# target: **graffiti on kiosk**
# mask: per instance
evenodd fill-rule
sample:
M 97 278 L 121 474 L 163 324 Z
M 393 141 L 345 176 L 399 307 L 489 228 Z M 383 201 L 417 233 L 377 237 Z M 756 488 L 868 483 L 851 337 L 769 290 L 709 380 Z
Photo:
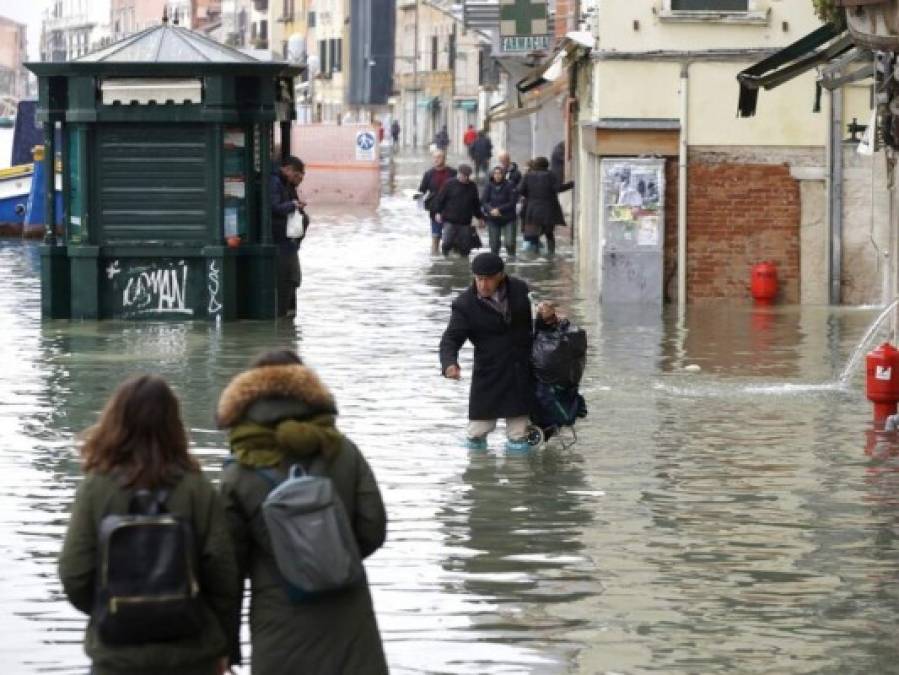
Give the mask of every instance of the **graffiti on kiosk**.
M 141 314 L 161 314 L 170 313 L 188 315 L 193 315 L 194 309 L 186 307 L 186 298 L 188 274 L 188 264 L 183 260 L 160 267 L 155 264 L 144 265 L 121 269 L 117 259 L 106 269 L 109 279 L 121 274 L 122 278 L 119 282 L 119 286 L 122 290 L 122 304 L 123 310 Z
M 215 260 L 210 260 L 208 270 L 208 288 L 209 302 L 207 311 L 209 315 L 213 315 L 217 314 L 221 311 L 222 307 L 220 299 L 220 282 L 218 265 Z

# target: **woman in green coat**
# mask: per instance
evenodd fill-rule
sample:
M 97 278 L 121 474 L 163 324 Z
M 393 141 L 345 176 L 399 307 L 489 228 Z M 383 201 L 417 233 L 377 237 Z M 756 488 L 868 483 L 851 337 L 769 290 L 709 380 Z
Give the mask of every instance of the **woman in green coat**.
M 220 426 L 228 429 L 233 460 L 225 464 L 221 486 L 241 574 L 251 580 L 250 627 L 253 675 L 336 674 L 375 675 L 388 672 L 367 580 L 358 586 L 299 601 L 291 600 L 277 566 L 260 507 L 273 485 L 257 469 L 271 468 L 283 473 L 295 462 L 308 466 L 319 457 L 325 463 L 323 473 L 330 477 L 348 515 L 362 558 L 372 555 L 385 541 L 386 516 L 379 489 L 369 465 L 356 446 L 335 428 L 336 406 L 330 391 L 293 351 L 286 350 L 267 353 L 255 361 L 250 369 L 235 377 L 221 395 L 216 416 Z M 232 644 L 236 645 L 241 616 L 235 613 L 232 625 Z M 238 649 L 232 655 L 231 664 L 241 664 L 241 655 Z
M 233 551 L 220 498 L 188 452 L 187 436 L 181 419 L 178 400 L 165 382 L 159 377 L 145 375 L 128 380 L 120 385 L 102 412 L 98 423 L 88 430 L 81 450 L 85 475 L 77 490 L 59 562 L 59 573 L 66 596 L 75 607 L 90 616 L 85 637 L 85 650 L 92 662 L 92 675 L 209 675 L 227 672 L 227 624 L 239 607 L 239 582 Z M 130 644 L 109 644 L 98 631 L 98 613 L 106 610 L 96 604 L 99 554 L 102 545 L 99 528 L 106 515 L 128 514 L 132 498 L 138 490 L 165 491 L 164 503 L 168 512 L 189 524 L 192 531 L 196 581 L 198 585 L 199 630 L 190 636 L 158 642 Z

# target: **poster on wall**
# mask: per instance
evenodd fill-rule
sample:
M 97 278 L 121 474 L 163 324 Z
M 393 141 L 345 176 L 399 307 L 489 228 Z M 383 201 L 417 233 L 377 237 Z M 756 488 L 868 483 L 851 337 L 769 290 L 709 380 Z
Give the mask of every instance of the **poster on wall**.
M 605 238 L 608 243 L 621 248 L 637 248 L 641 249 L 660 248 L 662 243 L 664 196 L 664 163 L 660 160 L 648 160 L 636 159 L 608 160 L 603 162 L 603 193 Z

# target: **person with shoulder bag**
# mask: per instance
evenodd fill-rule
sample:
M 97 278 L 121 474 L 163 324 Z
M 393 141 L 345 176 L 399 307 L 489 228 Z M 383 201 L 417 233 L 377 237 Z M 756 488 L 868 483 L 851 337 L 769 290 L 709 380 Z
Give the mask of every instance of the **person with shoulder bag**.
M 218 426 L 227 429 L 232 454 L 223 471 L 221 486 L 241 577 L 250 579 L 252 596 L 250 606 L 251 668 L 253 675 L 387 673 L 387 664 L 362 561 L 383 545 L 386 535 L 386 513 L 374 474 L 359 449 L 335 427 L 337 408 L 331 392 L 292 350 L 266 352 L 230 382 L 221 395 L 216 415 Z M 243 663 L 238 641 L 240 614 L 235 612 L 231 622 L 232 665 Z
M 85 637 L 85 650 L 92 662 L 92 675 L 220 675 L 228 671 L 228 627 L 231 617 L 240 610 L 237 568 L 221 500 L 188 451 L 187 437 L 180 415 L 178 400 L 163 379 L 148 374 L 130 379 L 120 385 L 104 409 L 97 424 L 87 430 L 81 450 L 85 475 L 77 490 L 59 562 L 59 575 L 67 598 L 78 609 L 90 616 Z

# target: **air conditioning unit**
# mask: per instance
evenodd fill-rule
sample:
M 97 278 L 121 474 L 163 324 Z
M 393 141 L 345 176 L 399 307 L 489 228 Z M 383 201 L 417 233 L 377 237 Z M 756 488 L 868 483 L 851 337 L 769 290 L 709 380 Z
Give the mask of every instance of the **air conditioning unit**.
M 847 25 L 856 45 L 879 51 L 899 51 L 899 0 L 837 0 L 837 6 L 844 7 L 846 13 Z

